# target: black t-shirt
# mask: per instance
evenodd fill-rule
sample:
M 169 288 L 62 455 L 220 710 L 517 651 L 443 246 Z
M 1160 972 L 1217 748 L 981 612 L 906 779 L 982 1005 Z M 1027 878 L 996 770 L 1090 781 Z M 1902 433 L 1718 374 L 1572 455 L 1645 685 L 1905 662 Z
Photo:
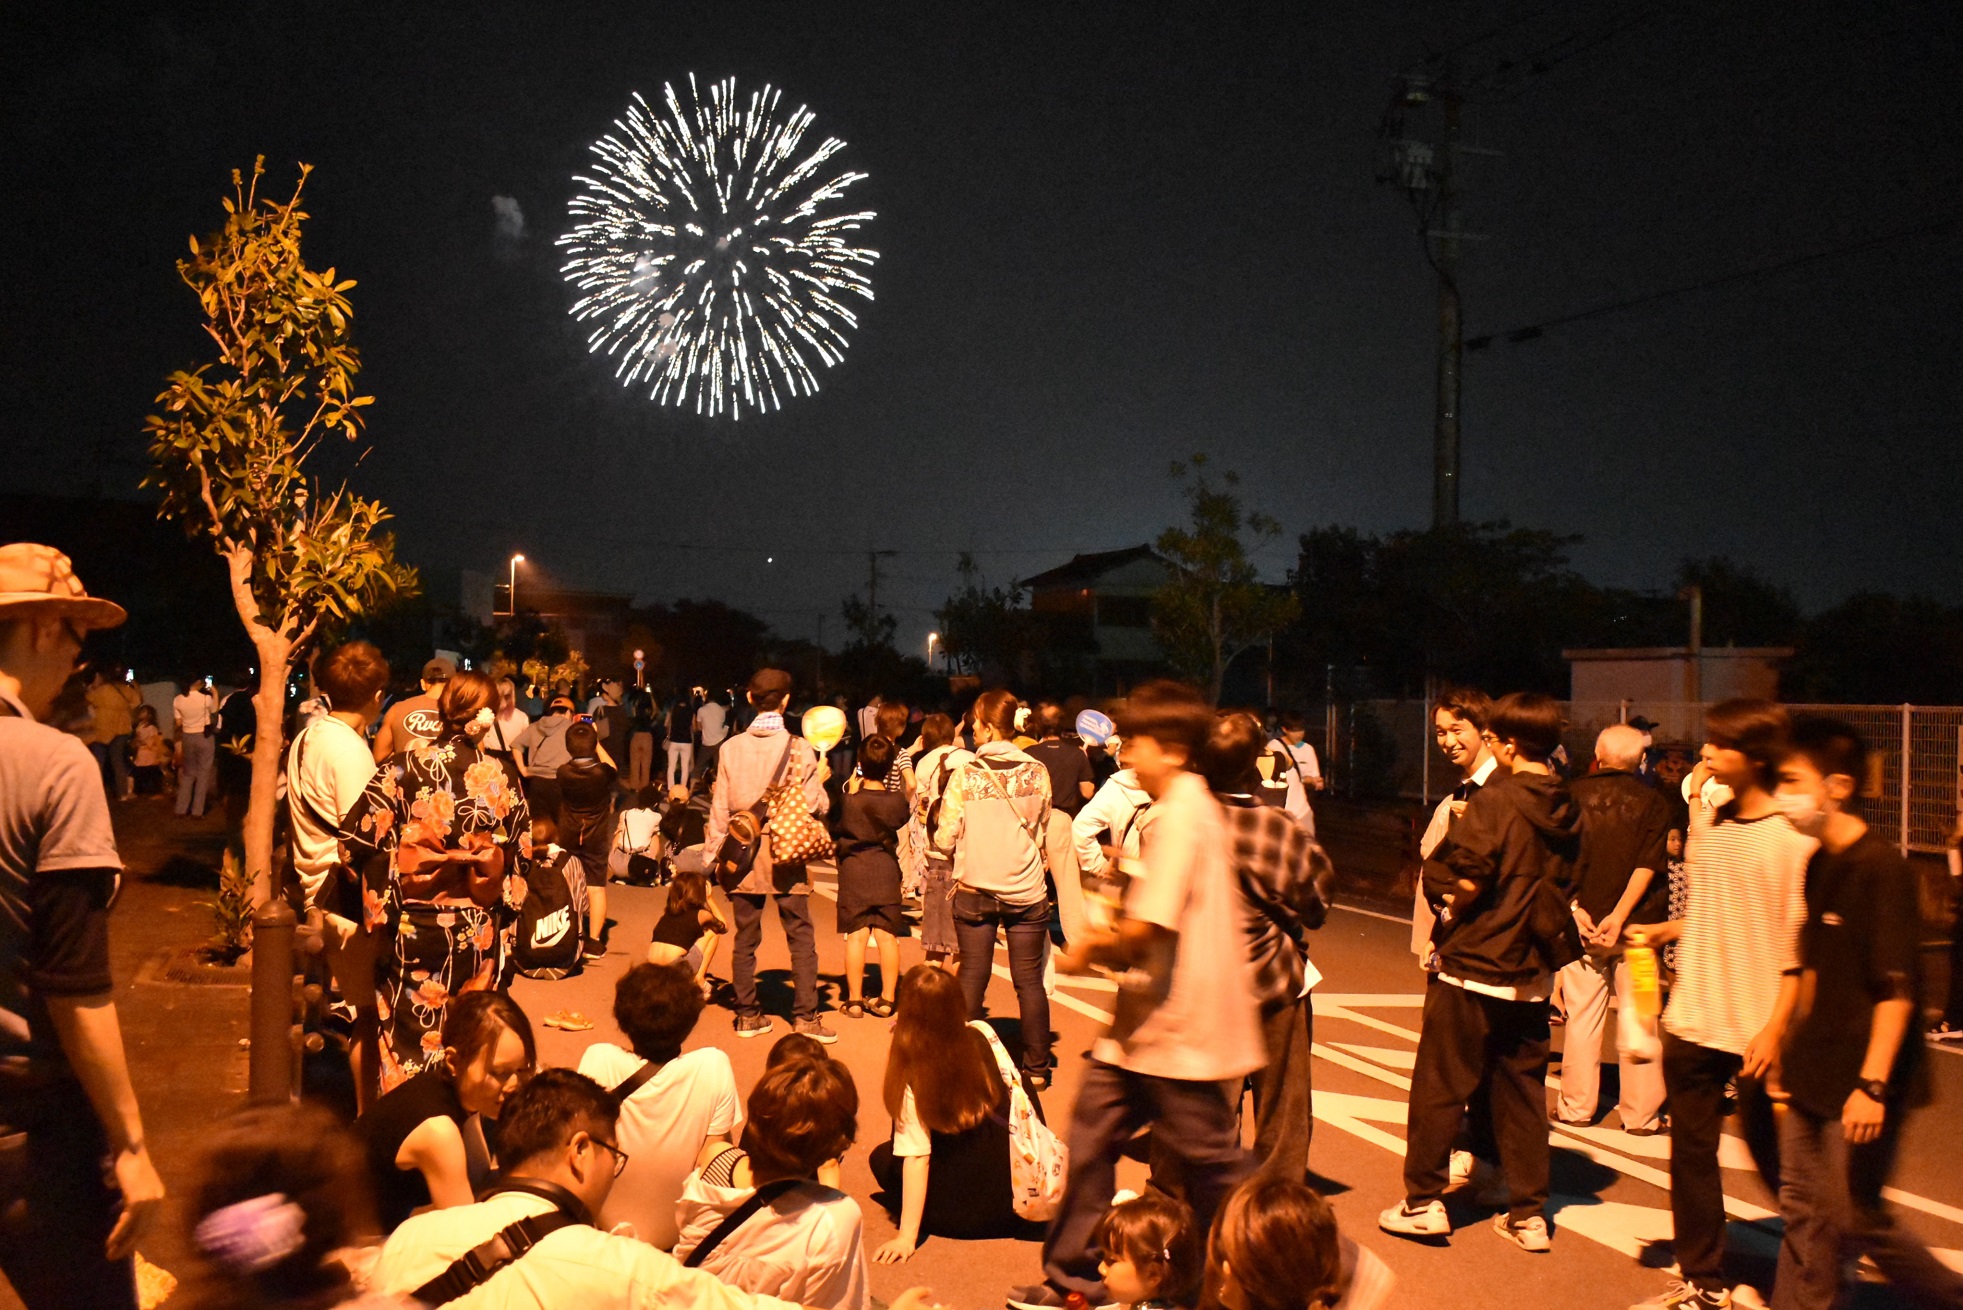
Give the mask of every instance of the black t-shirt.
M 1053 808 L 1073 817 L 1087 804 L 1080 784 L 1094 781 L 1090 762 L 1083 749 L 1072 743 L 1053 738 L 1040 741 L 1027 748 L 1026 753 L 1043 765 L 1049 774 Z
M 1602 770 L 1575 780 L 1569 788 L 1581 816 L 1581 839 L 1575 870 L 1574 900 L 1597 922 L 1612 912 L 1620 900 L 1635 869 L 1649 868 L 1653 875 L 1641 900 L 1630 912 L 1629 923 L 1657 923 L 1668 917 L 1667 834 L 1671 824 L 1670 806 L 1661 794 L 1624 770 Z
M 1803 967 L 1814 975 L 1810 1003 L 1788 1042 L 1782 1066 L 1783 1083 L 1799 1107 L 1822 1118 L 1837 1118 L 1858 1082 L 1868 1046 L 1874 1007 L 1904 982 L 1911 997 L 1919 997 L 1921 923 L 1916 873 L 1897 851 L 1870 831 L 1843 852 L 1816 851 L 1808 864 L 1805 886 L 1807 917 L 1801 932 L 1800 954 Z M 1922 1099 L 1920 1024 L 1912 1019 L 1889 1078 L 1891 1096 L 1914 1103 Z

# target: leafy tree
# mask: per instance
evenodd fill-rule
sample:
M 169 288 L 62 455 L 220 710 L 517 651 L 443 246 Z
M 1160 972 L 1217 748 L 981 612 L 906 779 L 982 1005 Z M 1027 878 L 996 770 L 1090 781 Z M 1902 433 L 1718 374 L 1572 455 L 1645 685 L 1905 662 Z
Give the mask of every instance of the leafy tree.
M 963 551 L 958 558 L 957 573 L 961 584 L 935 612 L 942 649 L 955 668 L 973 676 L 1015 679 L 1020 676 L 1023 657 L 1036 643 L 1034 628 L 1020 586 L 990 587 L 972 555 Z
M 1791 645 L 1802 629 L 1802 613 L 1791 594 L 1750 569 L 1724 558 L 1685 559 L 1679 568 L 1676 581 L 1679 591 L 1695 585 L 1703 590 L 1703 643 L 1707 646 L 1730 645 L 1752 647 Z M 1681 644 L 1685 639 L 1685 627 L 1680 623 L 1669 644 Z
M 1194 455 L 1190 465 L 1172 464 L 1172 477 L 1184 480 L 1191 526 L 1169 528 L 1157 539 L 1156 548 L 1174 572 L 1153 598 L 1153 631 L 1174 668 L 1202 682 L 1217 703 L 1227 668 L 1241 653 L 1265 641 L 1296 619 L 1301 607 L 1294 593 L 1260 583 L 1242 535 L 1265 541 L 1279 537 L 1280 525 L 1264 514 L 1243 511 L 1234 472 L 1223 473 L 1219 486 L 1209 480 L 1205 455 Z
M 897 619 L 891 614 L 882 614 L 855 593 L 844 600 L 841 608 L 847 631 L 853 636 L 847 648 L 858 647 L 891 649 L 897 626 Z
M 191 237 L 189 258 L 177 262 L 178 275 L 197 296 L 216 359 L 171 374 L 146 425 L 153 465 L 144 482 L 164 491 L 160 514 L 211 545 L 225 564 L 232 600 L 258 657 L 257 722 L 250 800 L 243 831 L 244 864 L 261 900 L 277 890 L 272 858 L 285 691 L 290 666 L 326 622 L 345 622 L 387 596 L 415 590 L 416 573 L 395 560 L 393 536 L 380 530 L 389 516 L 382 506 L 338 486 L 328 489 L 308 469 L 309 460 L 329 435 L 354 443 L 362 432 L 361 410 L 373 399 L 354 392 L 360 357 L 349 341 L 351 281 L 309 268 L 301 255 L 301 196 L 309 166 L 285 202 L 260 197 L 263 157 L 246 182 L 235 169 L 223 229 L 203 241 Z

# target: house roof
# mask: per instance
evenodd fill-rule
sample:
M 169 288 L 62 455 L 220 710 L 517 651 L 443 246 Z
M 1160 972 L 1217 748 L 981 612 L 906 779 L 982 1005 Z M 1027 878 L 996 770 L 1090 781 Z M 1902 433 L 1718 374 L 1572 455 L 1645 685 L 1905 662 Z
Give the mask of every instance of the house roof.
M 1021 580 L 1018 585 L 1024 588 L 1081 587 L 1092 585 L 1107 574 L 1119 568 L 1144 559 L 1156 560 L 1160 558 L 1150 544 L 1116 550 L 1079 554 L 1063 565 Z

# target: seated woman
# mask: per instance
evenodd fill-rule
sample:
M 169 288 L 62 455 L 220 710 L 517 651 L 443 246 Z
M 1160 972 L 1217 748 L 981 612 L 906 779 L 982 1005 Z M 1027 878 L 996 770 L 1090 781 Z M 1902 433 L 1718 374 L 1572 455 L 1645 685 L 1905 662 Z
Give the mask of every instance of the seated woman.
M 884 1101 L 894 1121 L 893 1140 L 874 1148 L 868 1164 L 883 1190 L 899 1197 L 899 1234 L 874 1254 L 881 1263 L 905 1261 L 928 1234 L 963 1239 L 1030 1236 L 1034 1230 L 1013 1211 L 1010 1163 L 1009 1094 L 986 1036 L 968 1024 L 966 1000 L 955 975 L 923 963 L 902 977 L 884 1084 Z M 1025 1074 L 1024 1088 L 1037 1100 Z
M 379 1219 L 387 1233 L 417 1210 L 472 1204 L 475 1195 L 465 1128 L 471 1116 L 495 1122 L 506 1097 L 534 1067 L 536 1056 L 533 1032 L 525 1014 L 504 992 L 469 992 L 451 1001 L 444 1021 L 442 1059 L 381 1097 L 353 1126 L 365 1151 Z
M 677 1210 L 681 1238 L 674 1253 L 735 1287 L 828 1310 L 866 1310 L 869 1300 L 861 1211 L 851 1198 L 822 1180 L 853 1142 L 859 1098 L 848 1068 L 828 1057 L 792 1054 L 771 1064 L 752 1092 L 741 1148 L 724 1145 L 705 1150 L 705 1163 L 686 1179 Z M 723 1230 L 726 1222 L 757 1197 L 762 1197 L 733 1229 Z
M 710 988 L 709 971 L 716 950 L 718 937 L 728 931 L 728 926 L 711 901 L 707 879 L 698 872 L 676 872 L 668 889 L 664 910 L 654 929 L 646 961 L 656 965 L 682 964 L 691 972 L 706 996 Z

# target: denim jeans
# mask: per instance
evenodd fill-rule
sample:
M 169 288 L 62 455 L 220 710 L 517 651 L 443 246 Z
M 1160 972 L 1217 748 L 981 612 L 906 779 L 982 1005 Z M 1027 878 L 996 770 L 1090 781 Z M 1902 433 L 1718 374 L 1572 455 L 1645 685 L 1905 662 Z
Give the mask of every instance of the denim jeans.
M 1025 905 L 1005 903 L 992 894 L 956 887 L 953 910 L 959 953 L 958 977 L 972 1020 L 984 1017 L 984 999 L 992 969 L 998 927 L 1006 930 L 1011 977 L 1018 996 L 1023 1048 L 1022 1069 L 1033 1074 L 1047 1075 L 1051 1060 L 1049 1000 L 1043 988 L 1044 954 L 1051 911 L 1049 898 Z
M 729 896 L 735 921 L 731 971 L 738 1015 L 761 1015 L 756 986 L 756 954 L 763 935 L 763 917 L 766 899 L 775 900 L 791 958 L 794 986 L 793 1019 L 800 1020 L 817 1017 L 817 953 L 807 894 L 781 894 L 768 899 L 762 895 L 737 894 Z

